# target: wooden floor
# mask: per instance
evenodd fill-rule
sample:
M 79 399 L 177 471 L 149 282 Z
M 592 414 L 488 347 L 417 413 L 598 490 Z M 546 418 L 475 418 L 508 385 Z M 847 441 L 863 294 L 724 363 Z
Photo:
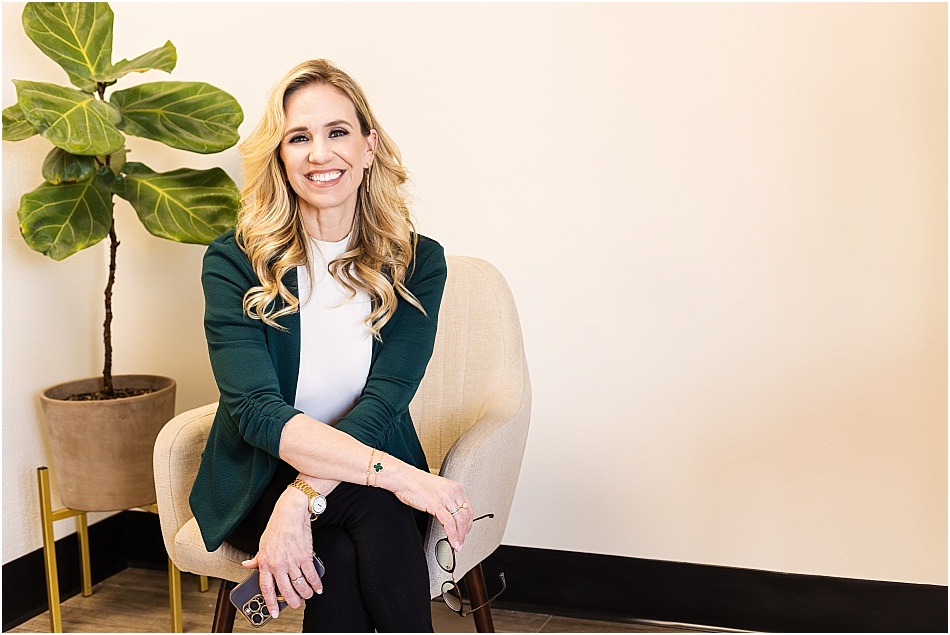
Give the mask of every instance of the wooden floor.
M 95 586 L 91 597 L 75 596 L 63 602 L 61 610 L 64 632 L 168 632 L 170 628 L 166 572 L 141 569 L 127 569 Z M 547 633 L 584 632 L 593 633 L 616 632 L 694 632 L 710 630 L 691 626 L 653 623 L 624 623 L 586 620 L 541 614 L 494 609 L 492 613 L 497 632 Z M 209 632 L 217 594 L 217 580 L 211 580 L 211 589 L 205 593 L 199 592 L 197 577 L 182 573 L 183 599 L 183 623 L 185 632 Z M 288 609 L 263 629 L 253 629 L 240 615 L 235 618 L 235 633 L 281 633 L 300 632 L 303 610 Z M 439 601 L 432 604 L 433 622 L 436 632 L 476 632 L 471 617 L 461 618 Z M 9 631 L 16 633 L 50 632 L 49 616 L 46 612 Z

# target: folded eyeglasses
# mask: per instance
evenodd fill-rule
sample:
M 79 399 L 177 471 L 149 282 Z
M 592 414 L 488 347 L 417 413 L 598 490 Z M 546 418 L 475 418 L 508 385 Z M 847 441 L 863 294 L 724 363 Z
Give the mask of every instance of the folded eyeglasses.
M 455 551 L 450 544 L 447 538 L 442 538 L 435 544 L 435 553 L 437 562 L 444 571 L 452 574 L 452 580 L 442 584 L 442 597 L 446 604 L 461 617 L 465 617 L 495 601 L 507 589 L 504 572 L 498 574 L 502 584 L 501 590 L 487 601 L 477 607 L 464 611 L 462 595 L 454 576 L 456 565 Z M 473 522 L 486 518 L 494 518 L 494 514 L 487 514 L 474 519 Z

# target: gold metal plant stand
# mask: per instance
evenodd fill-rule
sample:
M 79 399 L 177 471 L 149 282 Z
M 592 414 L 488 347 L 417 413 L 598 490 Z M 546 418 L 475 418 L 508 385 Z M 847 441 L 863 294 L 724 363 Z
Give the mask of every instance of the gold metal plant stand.
M 49 471 L 47 467 L 39 467 L 36 472 L 38 477 L 47 590 L 50 618 L 50 631 L 54 633 L 63 633 L 59 590 L 59 586 L 53 527 L 53 522 L 76 516 L 76 522 L 80 553 L 80 566 L 82 582 L 82 596 L 87 597 L 92 595 L 92 590 L 87 513 L 69 508 L 52 509 L 51 493 Z M 181 583 L 180 572 L 169 557 L 168 562 L 171 632 L 183 633 L 182 614 Z M 209 587 L 207 576 L 199 576 L 199 590 L 205 593 Z M 159 513 L 155 503 L 140 508 L 153 513 Z

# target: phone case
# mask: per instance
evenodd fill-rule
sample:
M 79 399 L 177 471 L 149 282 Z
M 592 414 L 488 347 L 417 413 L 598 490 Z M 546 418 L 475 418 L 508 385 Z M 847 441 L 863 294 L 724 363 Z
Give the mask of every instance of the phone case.
M 260 628 L 267 624 L 272 618 L 259 587 L 259 570 L 253 572 L 248 578 L 232 590 L 229 598 L 239 613 L 245 617 L 253 627 Z M 314 564 L 318 575 L 322 578 L 325 573 L 325 568 L 322 562 L 318 557 L 314 555 Z M 279 598 L 278 605 L 280 612 L 288 606 L 286 602 Z

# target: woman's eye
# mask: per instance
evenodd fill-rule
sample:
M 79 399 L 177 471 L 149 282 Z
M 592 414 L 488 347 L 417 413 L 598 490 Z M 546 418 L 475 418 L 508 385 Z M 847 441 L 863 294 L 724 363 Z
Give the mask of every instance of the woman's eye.
M 347 130 L 343 129 L 332 129 L 328 137 L 332 138 L 341 137 L 349 134 Z
M 290 143 L 294 143 L 305 142 L 308 140 L 306 136 L 302 134 L 299 134 L 292 136 L 289 140 Z

